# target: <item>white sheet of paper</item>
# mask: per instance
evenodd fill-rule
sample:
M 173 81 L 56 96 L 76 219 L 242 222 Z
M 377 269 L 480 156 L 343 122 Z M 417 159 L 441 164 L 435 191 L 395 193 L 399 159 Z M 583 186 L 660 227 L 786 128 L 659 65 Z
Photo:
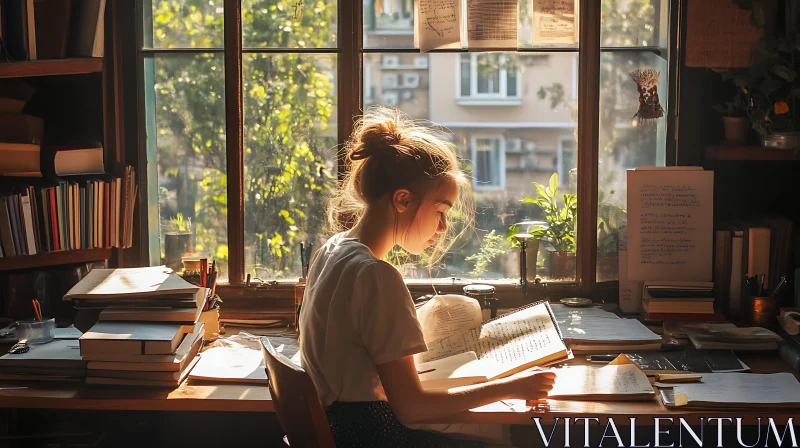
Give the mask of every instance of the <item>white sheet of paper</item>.
M 489 49 L 516 49 L 518 45 L 518 0 L 469 0 L 467 8 L 467 25 L 468 45 L 470 50 Z
M 647 169 L 638 168 L 627 172 L 628 202 L 628 279 L 645 281 L 664 280 L 691 281 L 712 281 L 713 231 L 713 195 L 714 173 L 693 167 L 675 167 L 661 168 L 647 167 Z
M 575 8 L 575 0 L 534 0 L 533 21 L 533 33 L 532 42 L 535 44 L 567 44 L 572 45 L 576 43 L 577 39 L 577 32 Z
M 415 0 L 415 11 L 416 17 L 415 22 L 416 42 L 422 52 L 438 49 L 461 49 L 461 8 L 462 2 L 458 0 Z
M 635 365 L 628 364 L 624 365 L 610 365 L 600 368 L 589 366 L 575 366 L 556 369 L 551 369 L 556 375 L 554 387 L 549 393 L 548 397 L 576 397 L 590 395 L 607 395 L 654 394 L 654 391 L 646 375 Z
M 480 326 L 482 319 L 482 315 L 480 305 L 474 298 L 458 295 L 436 295 L 417 310 L 417 319 L 419 320 L 425 342 L 427 343 Z
M 581 342 L 610 342 L 614 341 L 661 342 L 661 337 L 651 331 L 636 319 L 630 319 L 620 318 L 613 314 L 598 308 L 569 308 L 562 305 L 553 305 L 552 308 L 564 340 L 569 344 Z M 614 322 L 609 322 L 610 318 Z
M 674 393 L 685 394 L 690 402 L 771 404 L 786 403 L 800 403 L 800 384 L 793 374 L 786 372 L 771 374 L 733 373 L 720 373 L 702 374 L 702 383 L 673 384 Z

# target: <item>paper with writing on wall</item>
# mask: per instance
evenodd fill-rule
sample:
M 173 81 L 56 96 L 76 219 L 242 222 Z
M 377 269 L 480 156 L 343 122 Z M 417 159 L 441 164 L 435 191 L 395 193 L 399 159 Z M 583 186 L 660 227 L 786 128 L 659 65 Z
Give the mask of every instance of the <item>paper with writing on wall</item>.
M 589 366 L 574 366 L 551 370 L 557 375 L 554 386 L 547 398 L 602 398 L 608 400 L 655 396 L 654 391 L 645 373 L 640 370 L 636 365 L 629 364 L 627 365 L 611 365 L 600 368 Z
M 461 0 L 415 0 L 415 30 L 417 34 L 417 44 L 422 52 L 438 49 L 461 49 Z
M 533 21 L 533 35 L 532 42 L 535 44 L 566 44 L 573 45 L 577 42 L 576 9 L 575 0 L 534 0 Z
M 545 363 L 555 354 L 566 353 L 566 348 L 544 303 L 538 306 L 529 307 L 487 323 L 480 327 L 474 328 L 433 341 L 428 344 L 428 351 L 414 356 L 416 363 L 428 362 L 468 351 L 474 351 L 487 368 L 487 377 L 494 378 L 514 373 L 524 366 L 539 361 Z
M 423 334 L 426 343 L 479 326 L 482 320 L 482 315 L 479 303 L 474 299 L 465 296 L 455 295 L 436 295 L 416 311 Z
M 483 49 L 515 49 L 518 45 L 518 4 L 517 0 L 469 0 L 467 8 L 467 26 L 468 45 L 470 50 Z
M 628 200 L 628 280 L 639 280 L 712 281 L 713 232 L 713 172 L 697 167 L 650 168 L 629 170 L 627 174 Z

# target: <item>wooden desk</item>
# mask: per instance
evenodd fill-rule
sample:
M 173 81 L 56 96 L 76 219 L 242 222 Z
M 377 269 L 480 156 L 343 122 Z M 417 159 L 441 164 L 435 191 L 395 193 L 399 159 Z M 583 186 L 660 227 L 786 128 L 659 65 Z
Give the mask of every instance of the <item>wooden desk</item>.
M 29 389 L 0 390 L 0 408 L 32 408 L 110 410 L 275 412 L 267 386 L 223 385 L 198 385 L 184 383 L 175 390 L 112 388 L 82 385 L 41 385 L 28 383 Z M 790 417 L 797 417 L 800 409 L 793 409 L 777 411 L 768 409 L 758 410 L 725 409 L 721 410 L 668 410 L 657 400 L 642 402 L 591 402 L 550 400 L 550 412 L 531 412 L 521 400 L 509 400 L 504 403 L 496 403 L 452 416 L 434 423 L 473 423 L 532 424 L 531 417 L 540 417 L 542 424 L 552 424 L 556 417 L 598 417 L 603 425 L 610 416 L 619 425 L 626 423 L 629 417 L 638 417 L 637 424 L 652 424 L 654 417 L 683 417 L 689 423 L 697 422 L 700 417 L 742 417 L 745 424 L 756 424 L 756 417 L 773 417 L 778 422 L 785 422 Z M 775 354 L 740 354 L 740 358 L 756 373 L 769 373 L 791 371 Z M 586 362 L 576 358 L 573 363 L 580 364 Z M 1 383 L 0 387 L 21 384 Z

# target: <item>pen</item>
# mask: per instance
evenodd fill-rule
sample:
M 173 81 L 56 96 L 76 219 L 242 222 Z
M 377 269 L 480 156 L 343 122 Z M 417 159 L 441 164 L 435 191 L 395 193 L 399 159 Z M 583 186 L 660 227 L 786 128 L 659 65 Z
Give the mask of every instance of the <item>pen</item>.
M 418 375 L 435 371 L 436 369 L 434 368 L 432 369 L 430 369 L 422 371 L 417 371 Z
M 786 282 L 786 276 L 782 276 L 779 282 L 774 289 L 771 295 L 773 296 L 777 296 L 782 289 Z
M 617 358 L 620 354 L 601 354 L 597 355 L 591 355 L 590 357 L 590 361 L 593 362 L 610 362 Z
M 305 257 L 305 250 L 304 243 L 300 241 L 300 257 L 301 263 L 302 277 L 305 277 L 305 270 L 306 266 Z

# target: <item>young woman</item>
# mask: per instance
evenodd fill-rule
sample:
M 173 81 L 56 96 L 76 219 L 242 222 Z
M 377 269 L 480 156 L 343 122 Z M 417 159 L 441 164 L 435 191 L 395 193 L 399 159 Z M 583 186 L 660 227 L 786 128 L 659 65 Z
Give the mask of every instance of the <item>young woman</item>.
M 453 148 L 438 132 L 415 124 L 400 112 L 387 109 L 373 109 L 360 119 L 346 148 L 350 168 L 339 191 L 329 204 L 328 219 L 336 234 L 316 253 L 311 265 L 300 319 L 302 364 L 313 380 L 325 408 L 337 447 L 435 447 L 482 446 L 481 442 L 452 439 L 439 433 L 410 429 L 404 424 L 440 418 L 507 398 L 538 399 L 546 397 L 554 381 L 554 373 L 530 371 L 487 383 L 441 391 L 422 390 L 412 355 L 427 350 L 410 295 L 399 272 L 383 260 L 396 245 L 414 255 L 430 250 L 432 260 L 438 259 L 448 249 L 448 213 L 455 210 L 464 215 L 470 208 L 463 206 L 469 182 L 461 171 Z

